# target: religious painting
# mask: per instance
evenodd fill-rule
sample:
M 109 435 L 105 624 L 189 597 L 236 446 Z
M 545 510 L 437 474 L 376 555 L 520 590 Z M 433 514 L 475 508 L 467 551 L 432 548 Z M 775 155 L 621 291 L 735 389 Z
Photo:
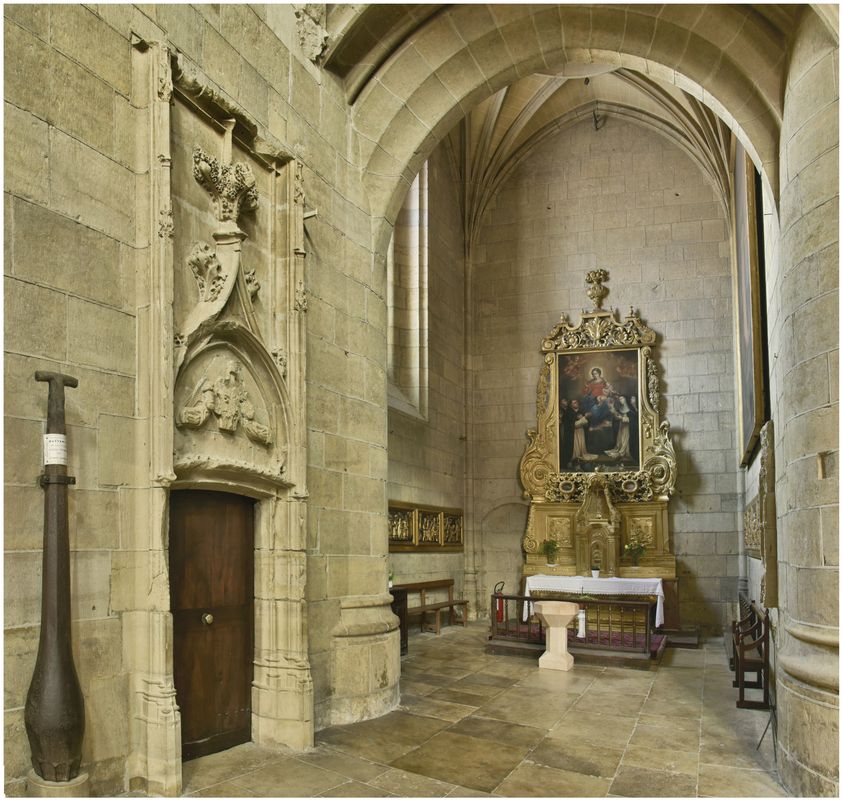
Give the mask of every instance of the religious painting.
M 737 356 L 739 376 L 739 396 L 740 452 L 741 466 L 746 466 L 751 462 L 764 420 L 764 338 L 761 287 L 761 270 L 764 265 L 758 226 L 761 216 L 755 168 L 741 146 L 737 145 L 735 175 L 735 257 L 736 279 L 735 301 L 737 310 Z
M 639 349 L 567 353 L 557 355 L 558 414 L 559 424 L 559 472 L 580 472 L 638 470 L 640 463 L 640 424 Z

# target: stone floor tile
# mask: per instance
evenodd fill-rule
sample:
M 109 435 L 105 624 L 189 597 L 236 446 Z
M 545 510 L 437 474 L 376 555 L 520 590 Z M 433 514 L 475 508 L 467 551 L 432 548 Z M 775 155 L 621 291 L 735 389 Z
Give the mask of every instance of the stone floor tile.
M 476 672 L 463 679 L 456 682 L 456 687 L 463 683 L 469 683 L 476 686 L 494 686 L 500 689 L 507 689 L 519 682 L 518 678 L 511 675 L 499 675 L 489 672 L 484 671 L 482 672 Z
M 325 745 L 319 745 L 315 751 L 294 756 L 296 759 L 308 764 L 336 772 L 349 779 L 365 782 L 383 773 L 389 768 L 385 765 L 377 763 L 350 755 L 333 749 Z
M 270 762 L 283 761 L 287 756 L 259 747 L 252 743 L 247 743 L 234 748 L 185 762 L 182 766 L 182 791 L 186 794 L 198 791 L 215 784 L 219 784 L 234 777 L 254 770 Z
M 286 759 L 281 763 L 275 763 L 232 779 L 233 782 L 260 796 L 289 797 L 312 797 L 348 781 L 343 775 L 292 759 Z
M 630 744 L 625 750 L 622 762 L 624 766 L 637 767 L 662 771 L 676 772 L 696 776 L 699 768 L 699 753 L 671 748 L 657 748 L 643 747 Z
M 185 796 L 194 797 L 251 797 L 260 796 L 233 781 L 226 781 L 213 785 L 192 793 Z
M 489 793 L 476 790 L 461 786 L 457 786 L 449 793 L 448 797 L 460 798 L 465 797 L 491 797 L 496 796 Z
M 447 731 L 433 737 L 423 745 L 392 762 L 392 766 L 440 780 L 484 791 L 492 791 L 523 758 L 524 750 L 500 742 L 492 746 L 488 741 Z
M 373 761 L 379 761 L 388 763 L 418 746 L 418 742 L 406 737 L 391 736 L 388 731 L 370 732 L 361 731 L 355 726 L 345 726 L 336 728 L 330 728 L 319 732 L 316 737 L 318 742 L 324 742 L 347 753 Z
M 484 698 L 490 696 L 466 691 L 462 691 L 456 688 L 452 687 L 437 690 L 429 696 L 431 700 L 443 701 L 470 706 L 477 707 L 483 704 Z
M 317 747 L 309 753 L 294 753 L 287 748 L 265 749 L 251 743 L 183 764 L 184 791 L 195 796 L 480 796 L 484 794 L 529 796 L 657 796 L 732 795 L 779 795 L 770 735 L 755 749 L 769 718 L 769 712 L 735 709 L 731 674 L 718 662 L 716 650 L 702 649 L 706 667 L 695 666 L 694 655 L 680 654 L 653 672 L 580 665 L 570 672 L 539 670 L 534 659 L 485 655 L 485 626 L 479 624 L 438 636 L 413 636 L 413 656 L 402 660 L 402 708 L 379 718 L 317 732 Z
M 354 781 L 349 781 L 320 794 L 319 797 L 377 797 L 394 796 L 389 792 L 373 785 Z
M 702 701 L 682 701 L 674 699 L 670 700 L 663 700 L 655 698 L 651 698 L 644 703 L 641 713 L 654 716 L 691 718 L 699 720 L 702 714 Z
M 667 718 L 657 715 L 649 714 L 644 711 L 638 717 L 640 723 L 651 725 L 662 725 L 669 728 L 675 728 L 680 730 L 699 731 L 701 724 L 701 719 L 694 717 L 684 717 L 678 716 Z
M 705 665 L 706 656 L 704 650 L 697 650 L 677 648 L 667 648 L 662 659 L 660 667 L 689 667 L 698 668 Z
M 449 662 L 450 663 L 438 663 L 425 669 L 425 674 L 429 676 L 436 675 L 457 680 L 473 673 L 473 671 Z
M 454 722 L 473 713 L 480 704 L 468 705 L 436 699 L 429 696 L 425 697 L 420 697 L 412 695 L 406 695 L 401 698 L 401 709 L 408 711 L 413 714 L 445 720 L 449 722 Z
M 516 657 L 501 656 L 499 661 L 493 662 L 484 667 L 483 672 L 490 674 L 516 678 L 520 680 L 539 671 L 536 663 L 531 659 Z
M 454 790 L 453 783 L 444 782 L 419 773 L 398 768 L 392 768 L 370 782 L 374 786 L 380 788 L 397 796 L 408 797 L 444 797 Z
M 424 681 L 422 677 L 416 679 L 402 676 L 400 682 L 400 690 L 402 695 L 406 693 L 418 696 L 425 696 L 441 690 L 442 687 L 437 683 L 431 683 Z
M 507 690 L 496 697 L 489 700 L 477 710 L 476 715 L 488 718 L 498 719 L 548 730 L 554 726 L 577 699 L 577 694 L 549 694 L 539 689 L 515 687 Z
M 625 747 L 635 729 L 636 721 L 635 717 L 624 717 L 595 713 L 583 714 L 575 707 L 568 711 L 556 726 L 548 734 L 549 738 L 566 740 L 574 736 L 581 740 L 603 745 L 609 747 Z
M 582 693 L 595 683 L 595 674 L 579 674 L 576 669 L 568 672 L 553 670 L 539 670 L 527 676 L 518 682 L 517 687 L 537 688 L 547 691 L 561 693 Z
M 583 716 L 593 712 L 615 716 L 624 716 L 635 717 L 641 712 L 642 704 L 646 701 L 643 696 L 625 694 L 620 692 L 606 692 L 601 690 L 598 681 L 594 686 L 581 695 L 573 705 Z
M 700 749 L 700 736 L 699 721 L 694 719 L 678 718 L 667 719 L 654 717 L 640 717 L 628 745 L 656 750 L 678 750 L 698 754 Z
M 772 746 L 756 748 L 756 743 L 750 740 L 727 739 L 718 741 L 704 739 L 700 751 L 700 764 L 758 770 L 768 770 L 773 768 L 774 764 Z
M 612 778 L 615 774 L 624 752 L 623 748 L 612 748 L 599 745 L 592 742 L 580 741 L 572 736 L 568 740 L 546 739 L 529 754 L 530 761 L 570 772 L 574 772 L 604 778 Z
M 612 794 L 627 797 L 696 797 L 696 776 L 624 765 L 622 764 L 611 784 L 610 790 Z
M 510 797 L 600 797 L 605 796 L 610 785 L 610 780 L 573 772 L 569 772 L 542 765 L 525 762 L 518 766 L 494 791 L 495 795 Z
M 699 790 L 700 794 L 716 797 L 770 797 L 787 796 L 787 794 L 775 778 L 766 771 L 742 769 L 725 766 L 715 766 L 701 763 L 699 773 Z
M 494 719 L 486 719 L 476 716 L 471 716 L 460 721 L 447 730 L 451 732 L 489 741 L 502 743 L 510 747 L 523 749 L 525 754 L 539 743 L 545 737 L 545 732 L 541 729 Z

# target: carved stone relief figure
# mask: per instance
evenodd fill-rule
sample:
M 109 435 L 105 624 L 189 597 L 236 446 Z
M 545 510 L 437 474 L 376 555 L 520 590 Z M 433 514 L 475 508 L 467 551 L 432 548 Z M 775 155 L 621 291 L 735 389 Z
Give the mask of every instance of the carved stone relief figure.
M 180 427 L 199 429 L 205 424 L 211 413 L 216 417 L 219 430 L 228 433 L 234 433 L 241 425 L 249 440 L 267 446 L 273 441 L 269 427 L 257 421 L 255 408 L 243 383 L 240 375 L 241 369 L 240 363 L 232 359 L 226 362 L 225 371 L 212 381 L 206 376 L 202 378 L 191 398 L 178 415 L 178 423 Z

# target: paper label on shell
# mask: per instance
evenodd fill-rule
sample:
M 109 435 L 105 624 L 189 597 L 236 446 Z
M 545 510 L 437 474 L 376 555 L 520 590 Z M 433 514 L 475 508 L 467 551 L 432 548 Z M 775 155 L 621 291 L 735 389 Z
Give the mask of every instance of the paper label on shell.
M 43 436 L 43 451 L 44 465 L 67 465 L 67 447 L 66 436 L 63 434 L 47 434 Z

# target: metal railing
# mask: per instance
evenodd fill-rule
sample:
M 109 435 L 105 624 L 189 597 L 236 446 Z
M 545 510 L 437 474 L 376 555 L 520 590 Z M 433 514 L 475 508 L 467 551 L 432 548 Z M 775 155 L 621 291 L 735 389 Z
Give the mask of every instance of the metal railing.
M 577 636 L 580 628 L 579 616 L 574 618 L 569 625 L 569 647 L 648 653 L 651 648 L 651 612 L 655 602 L 651 599 L 623 600 L 579 594 L 576 598 L 566 597 L 570 602 L 576 602 L 585 613 L 584 636 Z M 533 611 L 533 603 L 550 598 L 544 597 L 496 594 L 492 593 L 490 612 L 491 625 L 490 640 L 502 640 L 535 644 L 544 644 L 545 638 L 541 623 Z

